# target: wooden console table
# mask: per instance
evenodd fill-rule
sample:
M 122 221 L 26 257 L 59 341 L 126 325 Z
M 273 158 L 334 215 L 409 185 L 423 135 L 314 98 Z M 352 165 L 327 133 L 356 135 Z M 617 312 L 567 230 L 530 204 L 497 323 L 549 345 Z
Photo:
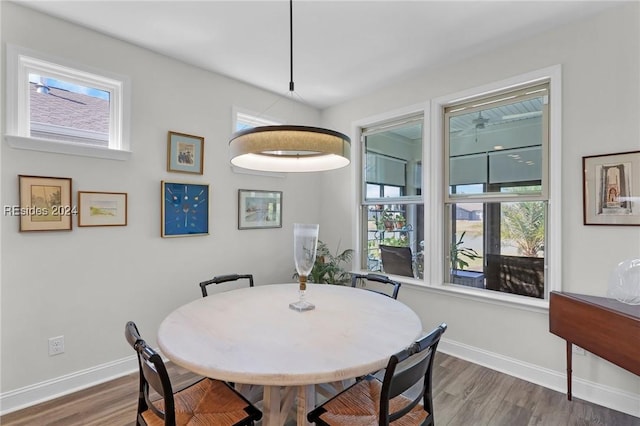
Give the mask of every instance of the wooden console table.
M 572 345 L 574 344 L 619 366 L 635 374 L 640 376 L 640 305 L 630 305 L 608 298 L 560 292 L 550 292 L 549 327 L 550 332 L 566 340 L 567 376 L 567 396 L 571 401 Z

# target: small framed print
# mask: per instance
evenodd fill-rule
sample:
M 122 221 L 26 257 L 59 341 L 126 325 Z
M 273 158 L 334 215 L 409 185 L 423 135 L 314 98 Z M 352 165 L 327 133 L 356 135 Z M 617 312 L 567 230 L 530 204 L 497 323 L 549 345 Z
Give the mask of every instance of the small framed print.
M 72 230 L 72 216 L 77 214 L 77 207 L 71 205 L 72 182 L 71 178 L 50 177 L 19 175 L 19 199 L 20 232 L 36 231 Z
M 238 193 L 238 229 L 277 228 L 282 227 L 282 191 L 250 190 L 240 189 Z
M 162 197 L 161 208 L 161 237 L 197 236 L 208 235 L 209 231 L 209 185 L 202 184 L 169 182 L 161 181 L 161 188 Z
M 640 151 L 635 151 L 582 157 L 583 171 L 583 215 L 584 225 L 620 225 L 635 226 L 640 225 Z
M 106 226 L 127 226 L 127 193 L 102 192 L 78 191 L 78 227 Z
M 168 133 L 167 152 L 167 171 L 172 172 L 190 173 L 203 175 L 203 162 L 204 138 L 187 134 L 169 131 Z

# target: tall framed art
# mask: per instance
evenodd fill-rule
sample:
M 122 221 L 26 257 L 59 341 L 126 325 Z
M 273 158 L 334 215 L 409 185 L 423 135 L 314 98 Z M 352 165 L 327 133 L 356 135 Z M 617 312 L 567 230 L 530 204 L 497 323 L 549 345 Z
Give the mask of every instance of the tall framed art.
M 599 155 L 587 156 L 582 158 L 583 172 L 583 219 L 585 225 L 640 225 L 640 151 L 632 151 Z

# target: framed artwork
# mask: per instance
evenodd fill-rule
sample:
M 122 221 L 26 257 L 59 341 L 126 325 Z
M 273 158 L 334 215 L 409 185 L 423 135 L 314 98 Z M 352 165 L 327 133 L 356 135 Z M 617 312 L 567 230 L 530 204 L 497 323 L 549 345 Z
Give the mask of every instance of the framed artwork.
M 77 214 L 77 207 L 71 205 L 72 182 L 71 178 L 50 177 L 19 175 L 19 204 L 17 213 L 20 217 L 20 225 L 19 230 L 23 232 L 30 231 L 45 231 L 72 230 L 72 216 Z
M 282 191 L 246 190 L 241 188 L 238 192 L 238 229 L 274 228 L 278 228 L 282 227 Z
M 202 137 L 169 131 L 168 133 L 167 154 L 167 171 L 172 172 L 190 173 L 203 175 L 203 162 L 204 138 Z
M 106 226 L 127 226 L 127 193 L 102 192 L 78 191 L 78 227 Z
M 209 231 L 209 185 L 205 184 L 181 183 L 161 181 L 161 188 L 162 199 L 161 206 L 161 237 L 197 236 L 208 235 Z
M 583 171 L 583 215 L 584 225 L 610 225 L 635 226 L 640 225 L 640 151 L 635 151 L 582 157 Z

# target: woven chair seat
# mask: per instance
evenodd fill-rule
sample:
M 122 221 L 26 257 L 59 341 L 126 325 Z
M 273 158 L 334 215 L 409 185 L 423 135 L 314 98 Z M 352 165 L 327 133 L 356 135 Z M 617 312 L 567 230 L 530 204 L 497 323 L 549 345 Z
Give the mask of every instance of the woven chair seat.
M 333 426 L 369 426 L 378 425 L 380 397 L 382 384 L 378 379 L 369 377 L 360 381 L 323 405 L 327 411 L 319 416 L 322 421 Z M 412 426 L 421 425 L 428 415 L 421 404 L 417 404 L 409 413 L 390 424 L 394 426 Z M 409 404 L 412 400 L 400 395 L 389 401 L 389 412 L 396 412 Z
M 432 376 L 434 356 L 441 336 L 448 326 L 443 323 L 429 333 L 402 350 L 390 356 L 382 382 L 374 376 L 369 375 L 309 412 L 307 418 L 309 422 L 324 426 L 434 426 L 432 391 Z M 420 391 L 411 399 L 409 391 L 420 384 Z
M 246 409 L 249 405 L 235 394 L 226 384 L 220 381 L 209 379 L 204 379 L 199 382 L 174 394 L 176 419 L 176 425 L 220 425 L 233 425 L 247 417 Z M 154 414 L 150 409 L 141 414 L 148 426 L 164 426 L 164 421 Z M 164 411 L 164 400 L 153 402 L 160 410 Z

